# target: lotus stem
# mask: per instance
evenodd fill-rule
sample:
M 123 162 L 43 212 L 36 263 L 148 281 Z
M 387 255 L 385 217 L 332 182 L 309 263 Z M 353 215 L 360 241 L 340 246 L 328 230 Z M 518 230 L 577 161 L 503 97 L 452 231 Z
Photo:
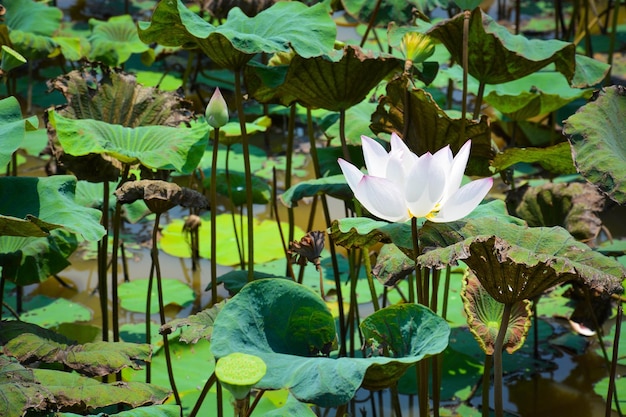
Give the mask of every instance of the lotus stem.
M 369 248 L 366 246 L 361 249 L 361 253 L 364 264 L 365 269 L 369 288 L 372 300 L 374 311 L 378 311 L 380 308 L 377 294 L 376 293 L 372 272 L 371 261 L 369 252 Z M 322 278 L 320 274 L 320 286 Z
M 155 266 L 152 260 L 148 282 L 147 292 L 146 299 L 146 312 L 145 321 L 146 343 L 149 344 L 151 343 L 151 299 L 154 276 Z M 151 362 L 146 362 L 146 383 L 151 383 Z
M 502 357 L 504 341 L 506 334 L 511 313 L 513 304 L 511 303 L 505 303 L 503 311 L 499 331 L 494 346 L 493 362 L 494 372 L 494 404 L 496 417 L 504 417 L 503 400 L 503 374 Z
M 612 413 L 611 404 L 614 397 L 615 400 L 615 406 L 619 415 L 622 416 L 618 397 L 615 382 L 617 371 L 617 365 L 619 357 L 619 345 L 623 312 L 623 306 L 619 303 L 617 309 L 615 334 L 613 342 L 613 348 L 611 365 L 610 369 L 609 384 L 606 402 L 605 416 L 610 417 Z
M 108 276 L 107 272 L 108 256 L 108 236 L 109 208 L 110 202 L 109 198 L 110 192 L 109 181 L 103 181 L 103 195 L 102 216 L 101 223 L 105 230 L 105 234 L 98 243 L 98 283 L 99 299 L 102 317 L 102 341 L 108 341 L 109 322 L 108 317 L 108 289 L 107 280 Z
M 188 417 L 195 417 L 198 413 L 203 402 L 210 389 L 215 383 L 217 379 L 214 371 L 209 378 L 205 383 L 201 392 L 193 408 Z
M 217 301 L 217 248 L 217 230 L 216 226 L 217 208 L 217 160 L 219 145 L 219 128 L 215 128 L 213 132 L 214 136 L 210 183 L 210 213 L 211 225 L 210 229 L 211 239 L 210 243 L 211 245 L 211 271 L 211 305 L 214 305 Z
M 367 40 L 369 33 L 369 31 L 373 29 L 375 25 L 374 24 L 375 21 L 379 11 L 382 1 L 383 0 L 377 0 L 376 4 L 375 5 L 369 20 L 368 25 L 360 43 L 360 47 L 362 48 Z
M 467 107 L 467 101 L 468 89 L 467 87 L 468 77 L 469 33 L 469 26 L 471 14 L 470 10 L 465 10 L 464 12 L 462 48 L 462 63 L 463 71 L 462 92 L 461 115 L 460 138 L 462 144 L 465 140 L 465 126 Z
M 390 387 L 391 395 L 391 399 L 392 407 L 394 411 L 395 417 L 401 417 L 402 415 L 402 410 L 399 398 L 399 395 L 397 387 L 397 383 L 396 383 Z
M 155 213 L 155 218 L 152 235 L 152 247 L 151 252 L 157 284 L 157 291 L 159 307 L 160 323 L 162 327 L 166 321 L 164 307 L 162 280 L 159 259 L 159 254 L 157 245 L 158 231 L 161 213 Z M 177 405 L 181 406 L 181 417 L 182 415 L 182 403 L 177 389 L 173 371 L 171 355 L 169 347 L 169 341 L 168 337 L 169 331 L 161 332 L 163 339 L 163 346 L 170 385 Z
M 293 167 L 292 158 L 294 146 L 295 125 L 296 113 L 296 105 L 295 103 L 290 106 L 290 111 L 288 124 L 286 158 L 285 189 L 290 189 L 292 182 L 292 173 Z M 294 241 L 294 226 L 295 222 L 294 217 L 294 211 L 291 205 L 288 209 L 288 222 L 289 226 L 288 237 L 288 242 Z
M 450 265 L 446 265 L 446 273 L 444 285 L 444 294 L 442 306 L 442 317 L 444 320 L 447 319 L 448 302 L 450 285 L 451 273 L 451 269 Z
M 245 115 L 243 109 L 241 81 L 242 72 L 240 67 L 235 72 L 235 94 L 237 110 L 239 118 L 241 133 L 244 162 L 244 169 L 246 185 L 246 205 L 247 217 L 248 257 L 247 264 L 248 278 L 248 282 L 252 282 L 254 275 L 254 232 L 253 228 L 254 224 L 253 199 L 252 188 L 252 178 L 249 147 L 246 126 Z
M 432 388 L 433 409 L 434 417 L 439 417 L 440 393 L 441 383 L 442 381 L 440 372 L 441 368 L 440 366 L 442 358 L 442 352 L 426 360 L 432 362 L 432 372 L 431 376 L 433 389 Z M 438 292 L 440 279 L 440 274 L 439 270 L 433 270 L 432 275 L 432 289 L 430 305 L 431 310 L 436 313 L 438 308 Z
M 253 401 L 248 410 L 248 412 L 246 416 L 247 417 L 251 416 L 251 415 L 261 399 L 266 390 L 261 389 L 263 390 L 259 390 L 255 396 Z
M 482 417 L 490 417 L 490 407 L 489 403 L 490 391 L 491 369 L 492 369 L 493 356 L 485 354 L 485 359 L 483 372 L 482 387 L 482 406 L 481 413 Z
M 221 384 L 216 384 L 217 402 L 217 417 L 223 417 L 223 390 Z
M 347 145 L 345 133 L 345 120 L 346 118 L 344 109 L 340 110 L 339 125 L 339 131 L 343 157 L 346 161 L 351 162 L 351 160 Z
M 237 226 L 235 218 L 235 214 L 234 203 L 231 212 L 231 216 L 237 249 L 240 261 L 240 266 L 242 270 L 245 269 L 245 261 L 243 253 L 243 237 L 240 242 L 240 237 L 237 231 Z M 225 167 L 227 190 L 229 199 L 232 204 L 232 193 L 230 183 L 229 167 L 230 149 L 230 145 L 227 146 L 227 151 Z
M 480 81 L 479 86 L 479 88 L 477 93 L 475 107 L 473 115 L 473 120 L 477 120 L 479 119 L 485 87 L 485 83 L 484 81 Z
M 609 85 L 611 80 L 611 76 L 613 65 L 613 55 L 615 50 L 616 40 L 616 35 L 618 23 L 619 12 L 621 4 L 621 0 L 613 0 L 614 7 L 612 19 L 611 24 L 611 29 L 609 41 L 609 46 L 607 54 L 608 55 L 607 62 L 610 66 L 604 82 L 605 85 Z M 611 3 L 609 1 L 609 6 Z
M 111 265 L 112 277 L 112 309 L 112 319 L 113 341 L 117 343 L 120 339 L 119 332 L 119 311 L 118 282 L 118 251 L 120 243 L 121 215 L 121 206 L 119 199 L 116 203 L 113 222 L 113 241 Z M 128 164 L 124 164 L 120 181 L 117 188 L 128 181 L 130 167 Z M 152 243 L 155 244 L 156 240 Z
M 429 412 L 429 403 L 428 370 L 428 361 L 422 360 L 417 363 L 416 370 L 416 375 L 418 383 L 418 398 L 419 416 L 427 416 Z M 414 216 L 411 220 L 411 225 L 413 245 L 413 252 L 415 264 L 417 291 L 418 300 L 420 304 L 427 305 L 427 298 L 424 297 L 424 285 L 422 269 L 418 266 L 417 259 L 420 252 L 418 231 L 417 224 L 417 220 Z M 415 299 L 411 290 L 410 298 Z

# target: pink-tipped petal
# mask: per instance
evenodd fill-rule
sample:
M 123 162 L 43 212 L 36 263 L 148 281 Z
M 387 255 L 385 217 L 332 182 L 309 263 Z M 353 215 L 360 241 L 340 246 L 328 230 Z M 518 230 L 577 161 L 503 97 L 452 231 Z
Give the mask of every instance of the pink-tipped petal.
M 355 193 L 357 199 L 372 215 L 391 222 L 402 222 L 408 220 L 409 217 L 401 190 L 392 182 L 386 179 L 366 175 L 362 179 L 359 184 Z
M 485 178 L 473 181 L 463 186 L 447 200 L 437 215 L 429 220 L 440 223 L 456 221 L 470 214 L 480 203 L 491 189 L 493 182 L 493 178 Z
M 386 168 L 389 157 L 387 152 L 383 146 L 373 139 L 366 136 L 361 136 L 364 160 L 369 175 L 380 177 L 385 177 Z
M 357 187 L 364 175 L 360 170 L 350 163 L 339 157 L 338 162 L 345 178 L 353 193 L 357 193 L 356 192 Z

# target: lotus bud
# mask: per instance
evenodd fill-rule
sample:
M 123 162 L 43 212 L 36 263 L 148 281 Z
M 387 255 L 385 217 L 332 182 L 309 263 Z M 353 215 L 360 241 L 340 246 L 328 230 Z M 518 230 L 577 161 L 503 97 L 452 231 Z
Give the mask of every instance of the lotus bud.
M 273 55 L 268 62 L 268 66 L 276 66 L 289 65 L 291 61 L 296 54 L 295 51 L 290 51 L 286 52 L 278 52 Z
M 246 398 L 249 393 L 251 388 L 260 381 L 267 372 L 267 368 L 265 363 L 259 356 L 236 352 L 225 356 L 219 359 L 215 367 L 215 374 L 222 386 L 228 390 L 236 400 L 242 400 Z
M 404 35 L 400 45 L 400 49 L 404 54 L 406 59 L 414 63 L 419 63 L 424 61 L 434 53 L 434 43 L 431 41 L 429 36 L 416 32 L 409 32 Z
M 216 87 L 215 91 L 207 106 L 205 113 L 206 119 L 209 125 L 216 129 L 222 127 L 228 123 L 229 119 L 229 115 L 228 108 L 227 104 L 222 95 L 218 87 Z

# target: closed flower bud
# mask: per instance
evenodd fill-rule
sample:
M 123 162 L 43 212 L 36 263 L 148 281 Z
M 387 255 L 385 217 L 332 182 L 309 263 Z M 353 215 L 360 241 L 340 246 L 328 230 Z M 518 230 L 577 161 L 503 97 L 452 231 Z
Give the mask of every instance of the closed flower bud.
M 208 124 L 214 128 L 220 128 L 227 124 L 229 120 L 229 115 L 228 108 L 227 104 L 222 95 L 219 89 L 220 88 L 216 88 L 214 93 L 207 106 L 205 113 Z

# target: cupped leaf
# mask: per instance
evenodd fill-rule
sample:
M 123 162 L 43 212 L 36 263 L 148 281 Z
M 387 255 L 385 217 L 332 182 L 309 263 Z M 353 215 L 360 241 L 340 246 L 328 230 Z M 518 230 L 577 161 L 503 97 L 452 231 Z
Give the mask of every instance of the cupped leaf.
M 137 279 L 120 284 L 118 288 L 118 294 L 121 301 L 121 307 L 129 311 L 136 312 L 146 312 L 146 306 L 147 292 L 149 279 Z M 162 279 L 164 301 L 164 306 L 173 304 L 180 306 L 184 306 L 192 302 L 195 298 L 194 292 L 189 286 L 178 280 L 174 279 Z M 150 307 L 152 312 L 157 312 L 159 308 L 156 286 L 153 285 L 152 290 Z
M 467 315 L 467 322 L 470 330 L 484 352 L 488 355 L 493 355 L 495 343 L 501 324 L 504 305 L 491 297 L 474 274 L 469 271 L 464 278 L 461 294 L 464 310 Z M 531 324 L 531 302 L 527 300 L 521 300 L 513 305 L 504 339 L 503 346 L 510 355 L 523 346 Z
M 413 351 L 411 359 L 382 357 L 333 359 L 317 355 L 329 353 L 335 343 L 336 337 L 333 317 L 320 297 L 311 290 L 292 281 L 279 279 L 266 279 L 251 282 L 227 303 L 216 319 L 212 339 L 211 350 L 218 359 L 231 353 L 238 352 L 256 355 L 269 364 L 266 374 L 255 387 L 263 389 L 287 388 L 298 400 L 324 406 L 336 406 L 350 400 L 362 383 L 369 368 L 378 367 L 374 372 L 383 371 L 387 365 L 394 367 L 405 361 L 415 362 L 428 354 L 436 353 L 424 345 Z M 408 331 L 412 325 L 410 315 L 398 315 L 398 323 L 402 322 L 401 316 L 407 320 L 399 327 Z M 428 337 L 420 332 L 414 340 Z
M 70 265 L 68 258 L 77 248 L 78 242 L 75 234 L 61 229 L 51 231 L 48 236 L 38 237 L 0 236 L 0 265 L 2 269 L 2 274 L 10 281 L 19 285 L 27 285 L 45 281 L 52 275 L 61 271 Z
M 131 128 L 90 119 L 77 120 L 64 117 L 50 110 L 49 115 L 51 124 L 55 129 L 60 142 L 65 152 L 71 155 L 80 156 L 91 154 L 102 154 L 110 156 L 126 164 L 141 164 L 152 169 L 161 169 L 174 170 L 184 173 L 191 173 L 199 163 L 207 143 L 208 125 L 196 123 L 192 128 L 178 128 L 166 126 L 142 126 Z
M 551 63 L 555 64 L 556 70 L 562 73 L 569 83 L 573 79 L 575 68 L 575 44 L 554 40 L 542 40 L 534 39 L 530 40 L 523 36 L 511 34 L 506 27 L 500 25 L 490 17 L 482 12 L 480 8 L 475 8 L 469 16 L 469 39 L 468 48 L 471 52 L 469 56 L 468 73 L 484 84 L 497 84 L 518 79 L 534 72 Z M 460 13 L 454 17 L 433 26 L 427 33 L 442 42 L 450 52 L 454 61 L 462 63 L 463 49 L 463 24 L 465 13 Z
M 293 48 L 297 54 L 306 58 L 321 55 L 331 50 L 334 44 L 336 33 L 336 26 L 322 3 L 310 7 L 298 2 L 280 2 L 252 17 L 248 17 L 238 8 L 231 9 L 224 25 L 213 26 L 191 11 L 179 0 L 175 1 L 159 1 L 153 14 L 152 22 L 139 22 L 139 35 L 141 40 L 147 43 L 155 42 L 168 46 L 198 47 L 216 63 L 220 66 L 232 69 L 240 68 L 257 53 L 267 53 L 288 52 Z
M 27 129 L 36 129 L 37 124 L 36 117 L 32 117 L 27 119 L 22 118 L 21 108 L 19 103 L 15 97 L 11 96 L 1 100 L 0 101 L 0 168 L 4 168 L 11 160 L 12 155 L 22 144 Z
M 387 84 L 386 96 L 380 100 L 377 110 L 372 116 L 372 122 L 371 129 L 376 133 L 395 133 L 402 137 L 405 127 L 405 118 L 408 118 L 407 134 L 403 138 L 409 148 L 419 156 L 429 152 L 433 153 L 449 144 L 454 155 L 470 137 L 472 141 L 471 153 L 466 172 L 469 175 L 491 175 L 489 168 L 489 161 L 492 157 L 493 152 L 491 148 L 491 133 L 485 116 L 479 121 L 466 120 L 453 118 L 440 108 L 430 94 L 420 89 L 412 89 L 408 92 L 409 112 L 405 108 L 406 82 L 399 78 Z M 460 137 L 461 123 L 465 123 L 465 137 Z
M 562 226 L 579 241 L 587 241 L 595 238 L 600 232 L 602 225 L 600 215 L 605 205 L 605 199 L 596 187 L 587 183 L 555 183 L 551 182 L 539 186 L 529 187 L 521 187 L 521 200 L 517 206 L 513 208 L 515 215 L 523 219 L 531 226 Z
M 106 23 L 93 18 L 89 20 L 89 24 L 92 30 L 89 40 L 92 44 L 92 48 L 90 52 L 90 57 L 92 61 L 101 61 L 112 67 L 117 67 L 126 62 L 133 53 L 142 53 L 150 49 L 148 45 L 142 42 L 139 38 L 136 25 L 130 15 L 112 16 Z
M 1 50 L 0 64 L 0 68 L 5 74 L 14 69 L 26 63 L 26 59 L 18 52 L 6 45 L 2 45 Z
M 626 88 L 622 86 L 610 86 L 601 91 L 596 100 L 585 105 L 564 122 L 564 132 L 567 136 L 572 149 L 572 155 L 578 171 L 590 182 L 596 185 L 610 198 L 621 204 L 626 203 L 626 143 L 623 139 L 623 135 L 626 128 Z
M 348 45 L 342 51 L 325 56 L 307 58 L 296 56 L 291 61 L 283 84 L 279 87 L 280 91 L 294 97 L 307 108 L 321 108 L 332 111 L 338 111 L 345 110 L 363 101 L 367 94 L 392 71 L 401 69 L 402 61 L 395 57 L 388 55 L 375 55 L 371 52 L 365 52 L 356 46 Z
M 363 384 L 365 388 L 376 390 L 393 386 L 409 367 L 424 357 L 442 352 L 447 346 L 450 332 L 450 328 L 446 321 L 424 306 L 416 304 L 400 304 L 387 307 L 377 311 L 363 320 L 359 327 L 363 333 L 365 357 L 381 356 L 394 358 L 396 360 L 382 366 L 374 365 L 367 370 Z
M 286 190 L 280 197 L 281 202 L 288 207 L 292 207 L 297 206 L 298 201 L 306 197 L 312 197 L 319 194 L 324 194 L 344 200 L 349 200 L 354 196 L 348 185 L 343 175 L 334 175 L 332 176 L 309 180 L 300 182 Z
M 0 325 L 0 342 L 3 346 L 4 353 L 17 359 L 22 363 L 42 362 L 47 363 L 60 363 L 82 374 L 93 376 L 102 376 L 118 372 L 127 366 L 137 370 L 143 362 L 150 361 L 151 351 L 150 345 L 119 342 L 114 343 L 102 342 L 79 344 L 57 333 L 30 323 L 18 321 L 2 321 Z
M 161 180 L 140 180 L 138 181 L 128 181 L 121 185 L 115 192 L 118 202 L 122 204 L 131 204 L 137 201 L 144 201 L 148 208 L 154 213 L 162 213 L 178 205 L 182 207 L 199 209 L 208 208 L 208 201 L 204 195 L 196 191 L 176 184 Z
M 0 196 L 4 197 L 0 201 L 0 214 L 20 219 L 28 219 L 32 222 L 36 222 L 39 227 L 46 231 L 48 223 L 61 226 L 71 231 L 82 235 L 88 241 L 98 241 L 105 233 L 104 229 L 99 222 L 101 215 L 99 210 L 83 207 L 74 202 L 75 197 L 76 177 L 61 175 L 42 178 L 28 177 L 8 177 L 0 178 Z
M 14 49 L 27 58 L 37 58 L 44 57 L 52 52 L 56 46 L 51 37 L 60 27 L 63 14 L 60 9 L 38 1 L 28 0 L 8 0 L 3 2 L 3 6 L 6 10 L 6 24 L 10 30 L 10 36 Z
M 154 125 L 162 125 L 176 127 L 191 120 L 191 114 L 188 108 L 189 104 L 177 93 L 160 91 L 153 87 L 146 87 L 138 84 L 136 76 L 104 66 L 96 67 L 95 66 L 72 71 L 47 82 L 49 88 L 61 92 L 67 100 L 67 106 L 55 111 L 62 116 L 75 119 L 93 119 L 109 123 L 132 127 Z
M 462 259 L 472 270 L 492 297 L 502 303 L 514 303 L 524 299 L 532 299 L 553 286 L 566 281 L 580 281 L 596 291 L 610 294 L 623 292 L 621 282 L 626 276 L 626 269 L 619 262 L 593 251 L 586 245 L 575 240 L 567 231 L 560 227 L 544 228 L 532 228 L 509 225 L 500 230 L 497 236 L 475 236 L 447 247 L 432 250 L 418 257 L 417 261 L 420 265 L 440 268 Z
M 576 172 L 572 159 L 570 147 L 568 143 L 565 142 L 545 148 L 521 148 L 517 147 L 505 149 L 503 152 L 496 154 L 493 162 L 493 166 L 497 171 L 502 171 L 518 163 L 537 163 L 553 174 L 562 175 L 572 174 Z

